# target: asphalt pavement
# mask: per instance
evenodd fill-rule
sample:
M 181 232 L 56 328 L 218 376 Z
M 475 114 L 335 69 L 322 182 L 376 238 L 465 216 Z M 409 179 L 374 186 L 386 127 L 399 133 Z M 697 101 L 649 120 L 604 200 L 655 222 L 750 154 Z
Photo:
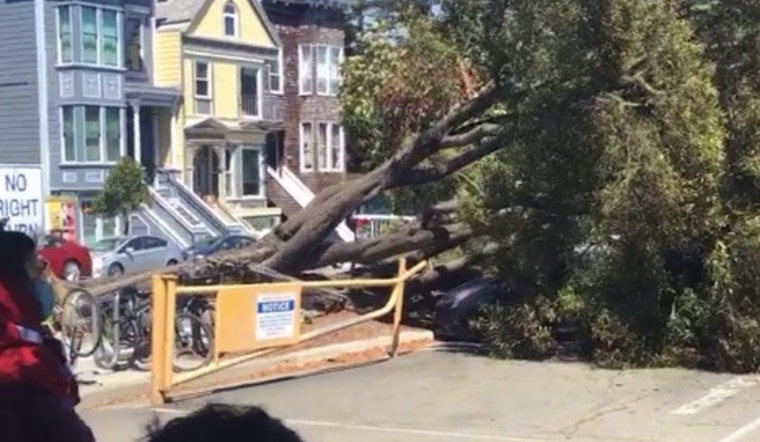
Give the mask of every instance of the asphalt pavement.
M 444 351 L 425 351 L 368 366 L 224 392 L 155 409 L 138 403 L 82 411 L 101 442 L 125 442 L 137 440 L 143 433 L 143 427 L 154 415 L 164 421 L 184 414 L 209 402 L 260 405 L 295 429 L 309 442 L 445 442 L 454 441 L 557 442 L 760 442 L 760 377 L 713 374 L 676 369 L 615 371 L 593 369 L 583 364 L 496 361 L 460 352 Z

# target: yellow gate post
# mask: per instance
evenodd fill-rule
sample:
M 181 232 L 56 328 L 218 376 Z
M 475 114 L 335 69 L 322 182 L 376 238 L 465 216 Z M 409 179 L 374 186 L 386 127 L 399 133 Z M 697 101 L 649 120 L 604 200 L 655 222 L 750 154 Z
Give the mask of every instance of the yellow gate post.
M 399 259 L 397 276 L 398 280 L 394 286 L 392 296 L 395 296 L 395 302 L 392 335 L 392 343 L 390 353 L 390 357 L 395 357 L 397 354 L 400 341 L 400 328 L 403 314 L 404 296 L 405 280 L 402 278 L 406 271 L 406 258 L 403 257 Z
M 151 354 L 152 358 L 151 369 L 151 403 L 158 406 L 164 402 L 163 394 L 168 384 L 167 380 L 164 377 L 164 368 L 166 349 L 165 327 L 162 318 L 166 318 L 167 303 L 168 295 L 164 278 L 162 275 L 152 275 L 152 282 L 151 311 Z

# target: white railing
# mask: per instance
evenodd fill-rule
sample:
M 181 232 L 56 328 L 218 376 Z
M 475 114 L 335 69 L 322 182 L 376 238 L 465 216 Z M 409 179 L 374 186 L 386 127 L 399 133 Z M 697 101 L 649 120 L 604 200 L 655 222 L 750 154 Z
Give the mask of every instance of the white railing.
M 313 192 L 305 184 L 301 179 L 286 166 L 282 166 L 277 170 L 267 166 L 267 172 L 302 208 L 307 206 L 315 196 Z M 353 231 L 343 222 L 336 227 L 336 231 L 343 241 L 348 242 L 352 242 L 356 239 Z
M 214 219 L 218 225 L 226 227 L 228 223 L 224 220 L 201 198 L 181 180 L 171 176 L 170 184 L 177 187 L 178 192 L 188 196 L 197 205 Z M 165 171 L 165 173 L 170 173 L 172 172 Z
M 152 199 L 172 216 L 179 223 L 191 233 L 209 233 L 213 234 L 213 230 L 199 219 L 187 207 L 183 207 L 194 219 L 198 223 L 195 225 L 191 224 L 167 199 L 158 193 L 158 191 L 151 187 L 148 188 Z M 179 204 L 182 205 L 181 201 Z
M 400 227 L 416 219 L 412 216 L 373 214 L 355 214 L 353 218 L 357 227 L 356 230 L 356 237 L 362 239 L 373 238 L 383 233 L 386 233 L 396 227 Z
M 189 241 L 185 240 L 182 236 L 178 234 L 155 213 L 155 211 L 148 205 L 144 203 L 141 206 L 144 215 L 146 215 L 150 220 L 152 222 L 159 226 L 166 235 L 170 237 L 170 239 L 183 248 L 189 247 L 191 245 Z

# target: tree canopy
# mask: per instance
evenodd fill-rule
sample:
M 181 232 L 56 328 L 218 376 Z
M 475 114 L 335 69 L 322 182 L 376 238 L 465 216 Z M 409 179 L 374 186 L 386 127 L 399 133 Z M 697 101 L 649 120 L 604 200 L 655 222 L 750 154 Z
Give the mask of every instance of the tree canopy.
M 499 95 L 484 110 L 454 130 L 462 135 L 476 125 L 482 133 L 472 137 L 475 146 L 492 145 L 488 156 L 455 173 L 455 184 L 434 195 L 454 194 L 475 240 L 473 249 L 492 244 L 485 269 L 500 275 L 514 287 L 507 304 L 489 312 L 485 328 L 504 355 L 542 356 L 554 351 L 553 330 L 564 321 L 579 323 L 581 337 L 597 362 L 614 366 L 680 364 L 730 370 L 755 370 L 760 362 L 758 317 L 760 300 L 755 277 L 760 251 L 758 124 L 760 26 L 754 19 L 760 7 L 753 1 L 533 0 L 484 0 L 464 2 L 442 0 L 434 9 L 404 8 L 361 35 L 356 54 L 346 65 L 346 86 L 342 92 L 345 122 L 365 162 L 372 166 L 439 121 L 447 109 L 472 97 L 479 86 L 493 84 Z M 444 148 L 426 161 L 441 170 L 449 158 Z

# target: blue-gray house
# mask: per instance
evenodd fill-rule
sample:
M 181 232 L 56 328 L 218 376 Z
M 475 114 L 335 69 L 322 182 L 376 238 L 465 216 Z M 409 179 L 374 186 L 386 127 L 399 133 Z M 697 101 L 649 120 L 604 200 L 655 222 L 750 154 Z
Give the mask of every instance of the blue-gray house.
M 133 156 L 143 164 L 152 183 L 153 203 L 131 217 L 130 224 L 136 232 L 160 234 L 185 246 L 203 236 L 241 230 L 234 221 L 223 220 L 189 196 L 183 199 L 181 193 L 173 190 L 170 181 L 159 179 L 163 172 L 160 168 L 168 154 L 158 143 L 160 114 L 174 114 L 181 98 L 179 89 L 153 87 L 153 32 L 155 27 L 154 0 L 0 0 L 0 165 L 40 166 L 42 173 L 43 197 L 59 195 L 71 196 L 76 199 L 76 223 L 79 240 L 90 246 L 99 239 L 121 233 L 120 220 L 96 217 L 87 210 L 93 198 L 103 186 L 109 170 L 123 155 Z

